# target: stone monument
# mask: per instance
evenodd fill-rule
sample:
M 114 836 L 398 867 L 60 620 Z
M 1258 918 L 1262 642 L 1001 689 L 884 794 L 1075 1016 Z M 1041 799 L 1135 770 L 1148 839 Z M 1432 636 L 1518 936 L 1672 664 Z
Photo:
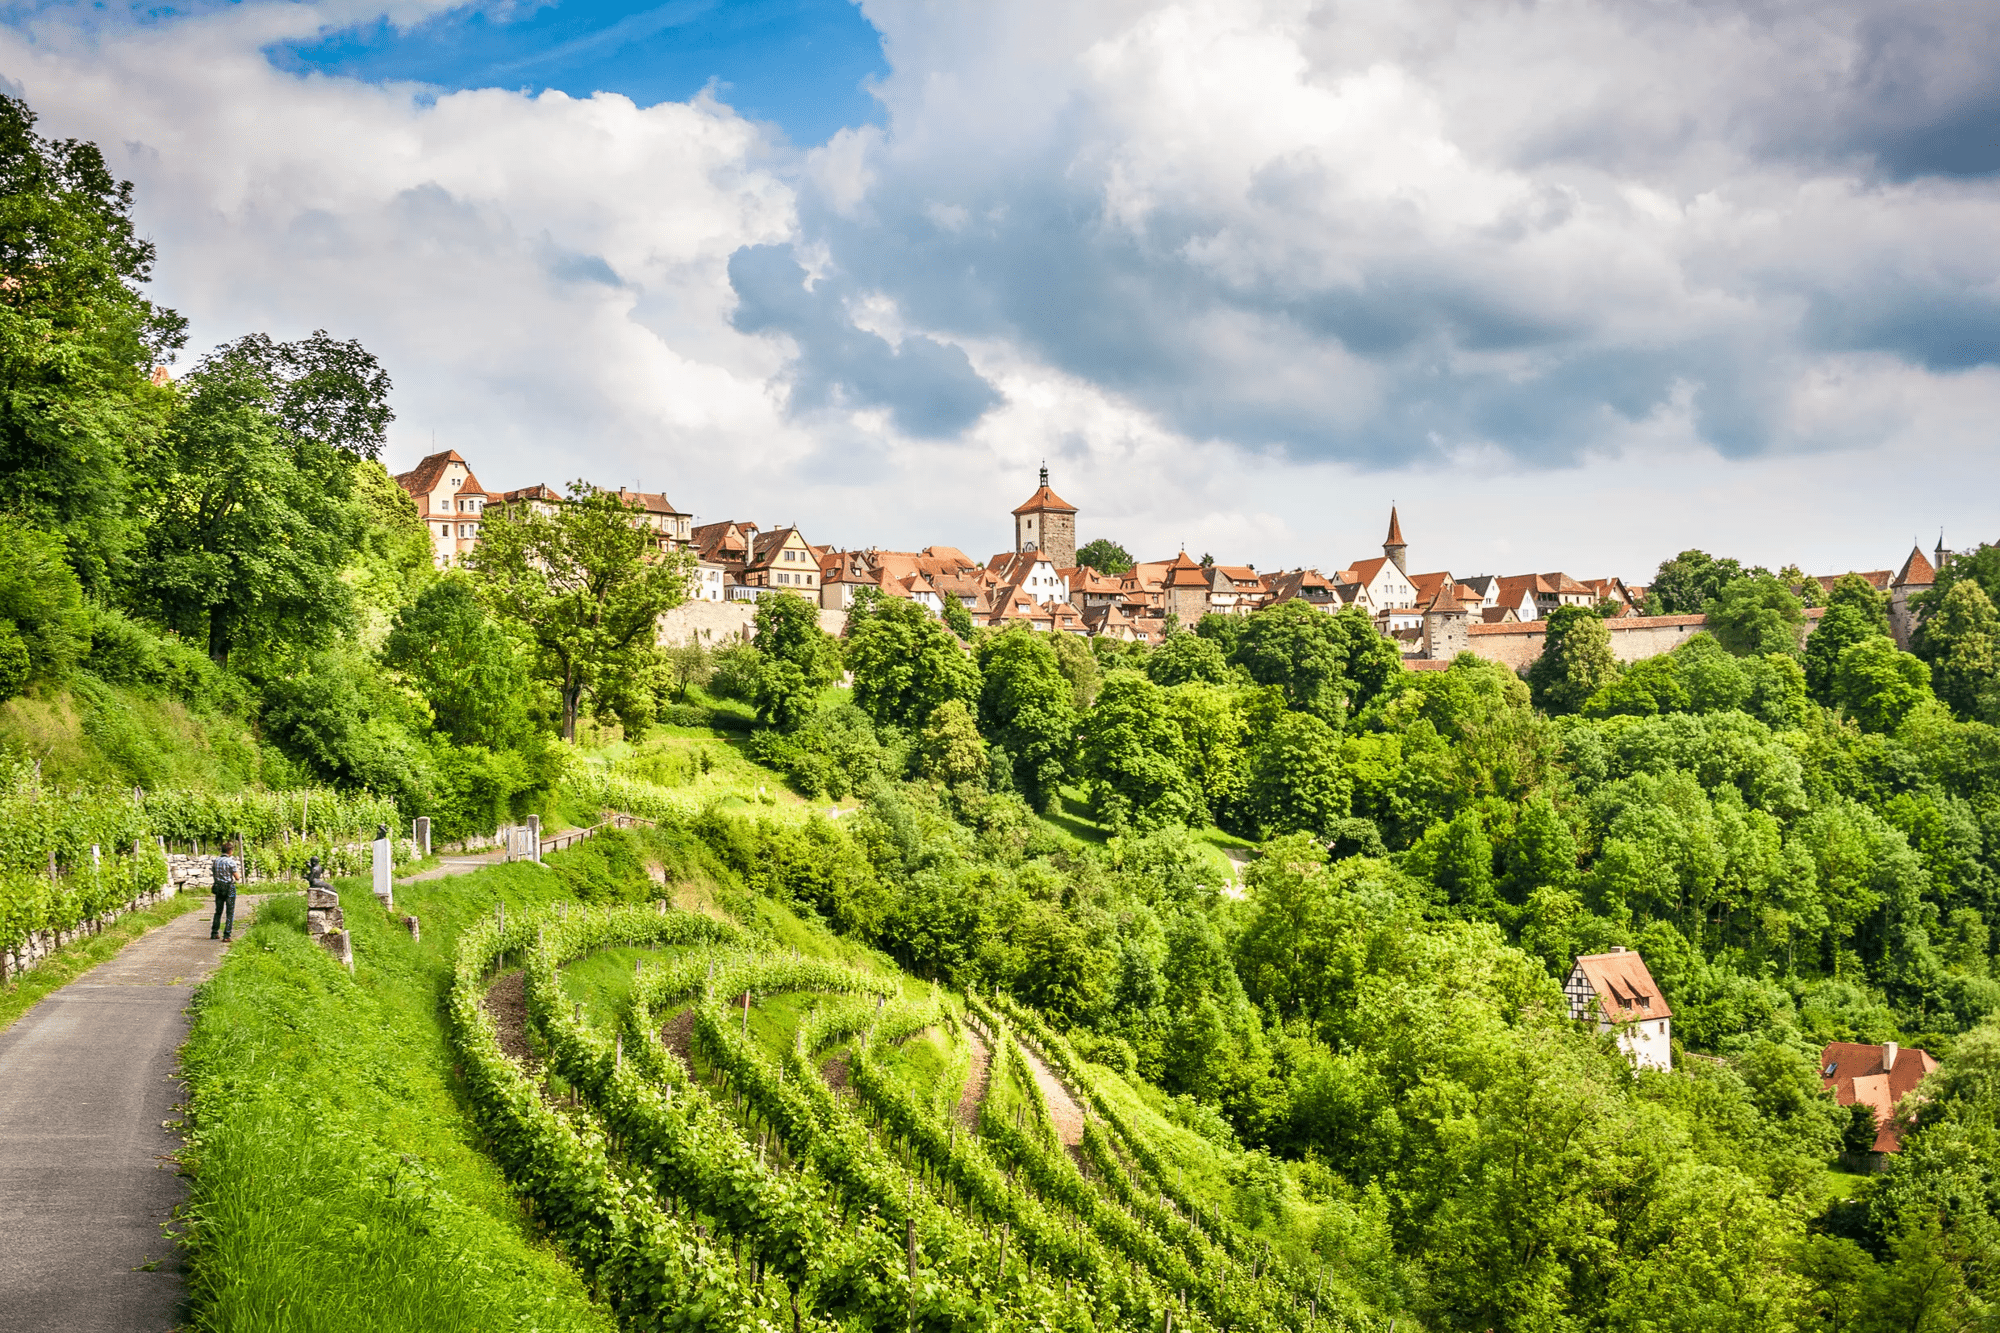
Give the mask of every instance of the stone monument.
M 378 824 L 378 831 L 373 846 L 373 894 L 387 910 L 393 910 L 393 861 L 392 848 L 386 824 Z
M 344 927 L 344 916 L 339 904 L 339 896 L 327 881 L 325 868 L 315 856 L 309 862 L 307 870 L 307 933 L 351 970 L 353 966 L 351 938 Z

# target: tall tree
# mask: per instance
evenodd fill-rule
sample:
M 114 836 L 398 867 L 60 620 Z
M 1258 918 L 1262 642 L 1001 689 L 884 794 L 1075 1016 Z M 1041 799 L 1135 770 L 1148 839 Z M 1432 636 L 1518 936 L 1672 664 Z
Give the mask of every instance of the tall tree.
M 759 600 L 754 643 L 762 658 L 750 688 L 751 700 L 764 721 L 788 731 L 797 727 L 814 714 L 819 694 L 840 676 L 839 645 L 818 626 L 818 608 L 799 594 L 786 591 Z
M 1956 581 L 1939 601 L 1931 606 L 1911 637 L 1914 654 L 1930 664 L 1933 687 L 1937 696 L 1963 717 L 1992 717 L 1997 684 L 2000 680 L 2000 614 L 1981 586 L 1972 579 Z
M 1249 616 L 1231 660 L 1245 667 L 1255 682 L 1280 688 L 1290 709 L 1312 713 L 1338 728 L 1350 711 L 1364 707 L 1402 673 L 1400 655 L 1394 644 L 1377 631 L 1367 614 L 1355 608 L 1332 616 L 1298 599 Z
M 1710 635 L 1734 656 L 1760 656 L 1777 652 L 1798 652 L 1805 622 L 1803 603 L 1779 578 L 1768 574 L 1740 577 L 1729 582 L 1705 607 Z
M 268 364 L 237 345 L 220 348 L 188 375 L 166 436 L 141 467 L 147 550 L 135 578 L 137 599 L 183 636 L 206 644 L 211 660 L 225 665 L 232 648 L 246 641 L 321 640 L 351 624 L 352 597 L 340 574 L 362 533 L 363 516 L 352 503 L 355 457 L 329 430 L 294 431 L 282 415 L 283 382 L 273 382 Z
M 397 615 L 383 648 L 383 661 L 406 677 L 428 706 L 435 728 L 459 744 L 479 744 L 498 749 L 515 745 L 527 734 L 527 675 L 515 645 L 481 607 L 473 582 L 456 570 L 430 584 Z
M 983 641 L 978 654 L 982 685 L 979 704 L 980 727 L 987 737 L 1005 750 L 1012 762 L 1013 784 L 1034 808 L 1049 809 L 1055 801 L 1059 787 L 1075 766 L 1078 719 L 1072 704 L 1070 684 L 1061 671 L 1057 656 L 1047 637 L 1026 628 L 1013 628 Z
M 1550 713 L 1575 713 L 1599 690 L 1616 678 L 1617 668 L 1605 622 L 1588 608 L 1568 606 L 1558 608 L 1549 615 L 1543 651 L 1527 672 L 1527 680 L 1535 703 Z
M 1134 565 L 1133 557 L 1123 546 L 1109 539 L 1098 537 L 1077 550 L 1076 558 L 1079 565 L 1088 566 L 1105 575 L 1121 575 L 1129 571 Z
M 1894 732 L 1921 703 L 1932 697 L 1930 673 L 1922 661 L 1911 654 L 1899 651 L 1888 637 L 1876 635 L 1844 649 L 1837 664 L 1832 691 L 1834 703 L 1846 710 L 1866 732 Z
M 658 616 L 681 602 L 693 560 L 684 553 L 661 554 L 639 520 L 639 509 L 578 480 L 569 486 L 569 499 L 549 513 L 533 505 L 489 507 L 481 526 L 481 539 L 466 558 L 485 603 L 535 648 L 537 674 L 556 690 L 561 706 L 563 739 L 574 740 L 577 717 L 585 697 L 612 698 L 631 690 L 637 677 L 653 665 Z
M 854 700 L 876 723 L 911 728 L 923 725 L 938 707 L 954 699 L 972 704 L 979 696 L 980 672 L 962 644 L 943 625 L 915 602 L 905 598 L 884 598 L 865 616 L 850 615 L 847 631 L 849 666 L 854 678 Z
M 1648 614 L 1700 614 L 1709 601 L 1720 593 L 1724 586 L 1745 572 L 1739 562 L 1730 558 L 1717 558 L 1697 549 L 1689 549 L 1662 563 L 1658 568 L 1649 592 Z
M 0 565 L 0 700 L 14 696 L 32 680 L 61 681 L 90 647 L 90 615 L 61 540 L 0 511 L 0 551 L 7 553 Z
M 1165 641 L 1146 659 L 1145 669 L 1150 678 L 1160 685 L 1177 685 L 1191 682 L 1224 683 L 1230 676 L 1223 649 L 1214 640 L 1197 633 L 1176 634 Z
M 96 145 L 76 140 L 49 140 L 35 133 L 35 116 L 24 102 L 0 96 L 0 486 L 10 507 L 39 523 L 64 530 L 71 558 L 91 590 L 99 589 L 124 565 L 136 530 L 127 513 L 131 456 L 147 449 L 173 399 L 148 376 L 184 342 L 184 320 L 141 296 L 156 253 L 134 227 L 132 186 L 112 178 Z

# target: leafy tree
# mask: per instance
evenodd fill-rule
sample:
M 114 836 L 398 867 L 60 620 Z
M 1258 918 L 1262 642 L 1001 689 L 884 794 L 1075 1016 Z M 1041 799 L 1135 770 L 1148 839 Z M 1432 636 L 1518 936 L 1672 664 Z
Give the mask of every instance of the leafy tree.
M 976 628 L 970 612 L 956 598 L 947 598 L 944 603 L 942 614 L 943 621 L 961 641 L 970 642 Z
M 1690 708 L 1688 692 L 1681 676 L 1681 660 L 1676 652 L 1635 661 L 1591 695 L 1581 711 L 1588 717 L 1645 716 L 1686 711 Z
M 1952 587 L 1962 581 L 1976 582 L 1990 599 L 2000 606 L 2000 546 L 1983 544 L 1975 549 L 1951 554 L 1943 568 L 1937 571 L 1936 581 L 1932 589 L 1913 598 L 1912 603 L 1920 617 L 1949 594 Z
M 717 671 L 715 652 L 697 637 L 692 635 L 686 640 L 663 649 L 668 675 L 673 684 L 674 698 L 678 701 L 684 701 L 690 687 L 707 687 Z
M 854 678 L 854 701 L 878 725 L 921 726 L 939 706 L 954 699 L 972 703 L 980 693 L 979 669 L 956 638 L 917 603 L 906 599 L 884 599 L 865 617 L 850 616 L 847 629 L 849 666 Z
M 1059 668 L 1070 686 L 1072 706 L 1080 718 L 1093 704 L 1101 687 L 1102 675 L 1091 642 L 1083 636 L 1072 634 L 1054 634 L 1052 638 L 1052 646 L 1056 654 Z
M 750 699 L 764 722 L 790 731 L 814 714 L 820 693 L 840 675 L 839 650 L 834 640 L 818 627 L 818 608 L 797 593 L 782 591 L 759 600 L 753 642 L 760 655 L 760 665 L 750 687 Z
M 67 560 L 62 540 L 0 512 L 0 549 L 7 553 L 0 565 L 0 699 L 11 697 L 32 680 L 63 681 L 90 647 L 90 616 L 77 578 Z
M 1093 782 L 1093 804 L 1098 816 L 1115 827 L 1132 826 L 1144 830 L 1194 822 L 1201 803 L 1200 790 L 1185 768 L 1184 739 L 1168 714 L 1165 692 L 1142 674 L 1118 671 L 1108 677 L 1096 705 L 1085 720 L 1081 755 L 1084 772 Z
M 1448 822 L 1436 823 L 1407 855 L 1404 869 L 1433 883 L 1450 903 L 1467 915 L 1478 919 L 1491 911 L 1495 900 L 1494 853 L 1477 810 L 1465 809 Z
M 1743 567 L 1736 560 L 1727 558 L 1717 559 L 1700 550 L 1690 549 L 1660 564 L 1650 588 L 1647 613 L 1657 615 L 1701 613 L 1726 585 L 1744 574 Z
M 413 741 L 394 694 L 385 690 L 350 644 L 338 644 L 259 661 L 263 692 L 262 725 L 266 736 L 320 780 L 384 793 L 413 804 L 429 790 L 429 756 Z
M 1097 538 L 1077 550 L 1076 558 L 1079 565 L 1088 566 L 1103 574 L 1113 576 L 1122 575 L 1133 568 L 1134 559 L 1123 546 L 1109 539 Z
M 984 640 L 978 654 L 982 685 L 979 703 L 980 728 L 989 739 L 1006 750 L 1012 762 L 1013 786 L 1037 809 L 1049 809 L 1057 795 L 1057 789 L 1075 765 L 1078 719 L 1071 701 L 1071 686 L 1061 671 L 1057 654 L 1045 636 L 1024 628 L 1014 628 Z
M 634 677 L 653 667 L 658 616 L 681 601 L 692 561 L 683 554 L 662 555 L 635 518 L 636 508 L 626 506 L 617 496 L 579 481 L 571 483 L 568 501 L 548 513 L 527 505 L 488 507 L 479 540 L 466 560 L 485 604 L 534 647 L 536 674 L 555 689 L 560 703 L 563 739 L 574 740 L 578 713 L 586 696 L 608 698 L 632 687 Z
M 1822 605 L 1822 587 L 1817 578 L 1807 575 L 1797 564 L 1789 564 L 1780 569 L 1776 577 L 1798 597 L 1805 607 L 1816 607 Z
M 1392 642 L 1376 631 L 1367 613 L 1354 608 L 1332 616 L 1297 599 L 1253 614 L 1246 621 L 1231 661 L 1244 666 L 1255 683 L 1279 687 L 1290 709 L 1312 713 L 1332 725 L 1340 725 L 1350 709 L 1359 711 L 1387 689 L 1402 673 L 1400 653 Z
M 1585 607 L 1559 607 L 1549 615 L 1543 652 L 1528 669 L 1527 680 L 1535 703 L 1549 713 L 1568 713 L 1580 710 L 1592 696 L 1614 679 L 1618 670 L 1604 621 Z
M 1990 716 L 1993 712 L 1996 674 L 2000 674 L 2000 613 L 1976 580 L 1966 579 L 1955 582 L 1942 598 L 1932 604 L 1912 635 L 1912 651 L 1931 666 L 1933 687 L 1938 697 L 1963 717 Z
M 1884 636 L 1872 636 L 1843 650 L 1837 665 L 1832 692 L 1835 704 L 1845 709 L 1865 732 L 1894 732 L 1919 705 L 1932 697 L 1929 671 L 1917 657 L 1897 650 L 1892 640 Z
M 1146 659 L 1145 670 L 1150 678 L 1160 685 L 1177 685 L 1191 682 L 1222 683 L 1228 680 L 1229 670 L 1223 651 L 1215 642 L 1196 633 L 1172 635 Z
M 1780 579 L 1765 573 L 1731 580 L 1706 607 L 1708 630 L 1725 649 L 1737 656 L 1760 656 L 1775 652 L 1797 652 L 1805 620 L 1803 604 Z
M 383 649 L 383 660 L 410 681 L 429 707 L 434 726 L 456 744 L 505 749 L 520 743 L 527 731 L 527 675 L 515 645 L 488 616 L 469 577 L 455 571 L 427 586 L 414 602 L 398 613 Z
M 1245 805 L 1250 820 L 1266 838 L 1288 833 L 1307 832 L 1323 836 L 1349 815 L 1352 787 L 1340 757 L 1340 741 L 1333 729 L 1316 715 L 1286 711 L 1275 716 L 1248 754 Z
M 35 116 L 22 100 L 0 96 L 0 488 L 22 517 L 66 533 L 71 558 L 93 591 L 122 569 L 133 539 L 128 468 L 150 445 L 174 395 L 149 383 L 148 375 L 184 342 L 184 321 L 172 311 L 152 304 L 139 293 L 149 277 L 156 249 L 136 233 L 131 184 L 113 180 L 96 145 L 79 140 L 49 140 L 35 133 Z
M 1194 633 L 1215 643 L 1221 650 L 1226 659 L 1236 651 L 1247 617 L 1210 612 L 1204 614 L 1197 623 Z
M 329 441 L 332 431 L 294 432 L 283 422 L 281 390 L 257 355 L 244 355 L 239 344 L 213 352 L 183 383 L 183 396 L 160 446 L 143 462 L 141 505 L 147 517 L 146 551 L 136 579 L 139 600 L 184 637 L 203 643 L 219 666 L 240 643 L 323 642 L 352 623 L 352 596 L 339 574 L 360 541 L 366 516 L 352 503 L 355 457 Z
M 979 731 L 971 710 L 963 700 L 953 699 L 935 709 L 919 733 L 916 748 L 918 769 L 925 778 L 951 786 L 982 781 L 988 769 L 987 746 Z
M 1803 655 L 1804 674 L 1808 691 L 1816 701 L 1831 706 L 1834 701 L 1834 681 L 1840 657 L 1849 648 L 1867 639 L 1886 636 L 1886 627 L 1878 628 L 1865 611 L 1838 602 L 1831 604 L 1806 639 Z

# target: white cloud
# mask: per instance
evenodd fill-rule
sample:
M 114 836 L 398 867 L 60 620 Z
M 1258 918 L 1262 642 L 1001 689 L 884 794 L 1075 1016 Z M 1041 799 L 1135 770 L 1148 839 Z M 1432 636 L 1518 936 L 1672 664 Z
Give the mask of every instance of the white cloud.
M 1389 499 L 1401 502 L 1420 562 L 1468 571 L 1518 565 L 1637 577 L 1688 544 L 1771 562 L 1894 564 L 1912 530 L 1989 538 L 1979 500 L 2000 478 L 1989 426 L 2000 403 L 2000 192 L 1985 157 L 2000 22 L 1973 10 L 1781 0 L 1751 8 L 1625 0 L 1269 0 L 961 5 L 865 0 L 893 69 L 878 89 L 889 119 L 795 156 L 713 99 L 637 108 L 624 98 L 426 90 L 274 71 L 263 46 L 378 14 L 380 3 L 250 4 L 138 27 L 43 10 L 32 31 L 0 31 L 0 64 L 56 133 L 92 137 L 138 185 L 140 219 L 161 247 L 157 294 L 192 318 L 198 345 L 263 328 L 282 338 L 323 326 L 377 350 L 398 381 L 392 461 L 405 466 L 436 440 L 465 452 L 494 487 L 585 475 L 663 489 L 702 515 L 800 521 L 817 540 L 996 549 L 1041 457 L 1094 534 L 1146 551 L 1208 550 L 1225 559 L 1338 566 L 1373 549 Z

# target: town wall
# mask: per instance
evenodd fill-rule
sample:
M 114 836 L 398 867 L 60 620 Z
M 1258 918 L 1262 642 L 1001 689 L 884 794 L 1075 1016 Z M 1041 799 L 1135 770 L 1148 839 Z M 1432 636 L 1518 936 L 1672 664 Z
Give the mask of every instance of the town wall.
M 659 618 L 656 643 L 660 646 L 678 646 L 695 639 L 711 647 L 721 647 L 734 642 L 748 641 L 754 636 L 756 603 L 750 601 L 738 602 L 689 601 L 662 614 Z M 844 631 L 847 615 L 845 610 L 821 608 L 818 614 L 820 629 L 837 636 Z
M 1706 618 L 1702 615 L 1644 617 L 1621 617 L 1605 621 L 1614 658 L 1623 664 L 1671 652 L 1705 627 Z M 1547 622 L 1541 620 L 1511 624 L 1481 624 L 1468 626 L 1468 650 L 1477 656 L 1519 671 L 1538 659 L 1546 642 Z

